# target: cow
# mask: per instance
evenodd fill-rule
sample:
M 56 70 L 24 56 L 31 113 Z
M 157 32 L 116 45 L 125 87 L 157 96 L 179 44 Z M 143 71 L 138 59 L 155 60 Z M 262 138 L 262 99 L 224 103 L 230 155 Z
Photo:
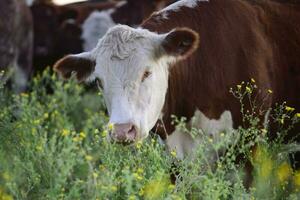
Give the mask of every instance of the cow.
M 88 2 L 76 3 L 59 6 L 51 2 L 43 2 L 35 1 L 31 7 L 31 11 L 33 16 L 34 26 L 34 59 L 33 59 L 35 71 L 41 71 L 46 67 L 51 65 L 59 58 L 70 53 L 78 53 L 82 51 L 81 29 L 79 24 L 92 12 L 95 10 L 99 10 L 112 8 L 116 3 L 112 2 L 98 3 L 92 3 Z
M 176 1 L 174 0 L 146 0 L 142 1 L 138 0 L 129 0 L 125 1 L 121 1 L 112 9 L 101 11 L 95 11 L 83 22 L 82 27 L 82 38 L 84 42 L 83 47 L 83 51 L 88 51 L 92 49 L 96 46 L 98 40 L 106 33 L 108 29 L 118 24 L 125 24 L 131 26 L 135 26 L 139 25 L 142 21 L 151 15 L 153 11 L 157 11 Z
M 165 123 L 163 128 L 158 127 L 157 133 L 171 145 L 185 150 L 188 144 L 186 137 L 178 141 L 171 136 L 175 129 L 170 115 L 184 116 L 189 120 L 197 110 L 202 128 L 207 129 L 211 127 L 221 127 L 218 129 L 230 129 L 237 128 L 242 122 L 239 103 L 229 92 L 230 88 L 235 86 L 245 80 L 255 79 L 258 86 L 262 91 L 273 90 L 272 94 L 266 96 L 263 92 L 256 94 L 256 100 L 268 108 L 276 103 L 285 101 L 296 109 L 300 110 L 299 76 L 300 62 L 300 37 L 298 28 L 300 24 L 300 5 L 294 4 L 282 4 L 275 1 L 217 0 L 181 0 L 153 14 L 138 27 L 134 28 L 124 25 L 118 25 L 110 29 L 99 41 L 96 47 L 90 51 L 74 55 L 68 55 L 56 62 L 54 68 L 63 78 L 67 79 L 74 76 L 79 82 L 88 82 L 96 79 L 101 83 L 110 121 L 115 127 L 109 135 L 111 140 L 121 143 L 133 143 L 144 139 L 148 136 L 151 129 L 156 126 L 159 119 Z
M 33 35 L 33 30 L 32 17 L 29 9 L 26 4 L 25 0 L 2 0 L 0 3 L 0 70 L 5 71 L 5 79 L 9 79 L 9 86 L 11 86 L 14 91 L 19 92 L 26 90 L 27 81 L 31 73 L 32 67 L 32 57 Z
M 98 3 L 86 2 L 73 3 L 60 6 L 47 2 L 35 2 L 31 8 L 34 19 L 34 31 L 35 35 L 34 50 L 34 66 L 37 71 L 41 71 L 47 66 L 53 65 L 56 60 L 65 55 L 72 53 L 78 53 L 82 51 L 86 45 L 86 41 L 87 37 L 83 37 L 86 26 L 82 26 L 82 24 L 92 12 L 97 11 L 109 10 L 111 12 L 115 13 L 115 19 L 120 20 L 115 22 L 119 24 L 121 19 L 126 21 L 127 25 L 132 25 L 141 23 L 143 19 L 149 16 L 154 11 L 156 7 L 159 8 L 163 5 L 162 1 L 167 2 L 171 0 L 149 0 L 145 1 L 135 0 L 127 0 L 129 1 L 111 2 L 102 2 Z M 88 28 L 92 26 L 98 31 L 102 31 L 102 29 L 97 29 L 99 26 L 91 24 Z M 133 15 L 128 15 L 128 10 L 133 11 Z M 97 23 L 106 23 L 104 19 L 104 22 L 100 21 Z

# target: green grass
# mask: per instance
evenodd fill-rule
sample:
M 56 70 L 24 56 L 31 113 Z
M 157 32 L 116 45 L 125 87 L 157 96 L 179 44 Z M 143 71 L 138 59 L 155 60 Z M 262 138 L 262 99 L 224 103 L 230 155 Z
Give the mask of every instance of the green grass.
M 13 94 L 3 88 L 3 84 L 0 84 L 0 200 L 18 199 L 27 200 L 68 199 L 73 200 L 116 199 L 222 199 L 300 199 L 300 173 L 291 169 L 287 154 L 299 147 L 294 144 L 283 145 L 280 139 L 269 141 L 266 136 L 267 130 L 261 127 L 258 116 L 254 115 L 254 109 L 244 113 L 244 119 L 249 126 L 237 129 L 234 138 L 225 133 L 221 135 L 222 139 L 218 142 L 213 142 L 200 130 L 187 128 L 182 118 L 175 119 L 184 134 L 203 134 L 203 141 L 192 158 L 188 157 L 184 160 L 176 160 L 174 152 L 170 154 L 164 145 L 160 143 L 157 137 L 153 135 L 143 142 L 139 142 L 131 146 L 124 146 L 107 142 L 105 138 L 109 130 L 107 126 L 108 118 L 105 113 L 105 107 L 101 93 L 85 89 L 83 85 L 79 85 L 73 81 L 65 82 L 59 81 L 55 75 L 50 75 L 50 71 L 45 71 L 43 75 L 36 77 L 31 83 L 30 92 L 19 94 Z M 300 116 L 292 109 L 284 104 L 274 109 L 274 115 L 279 123 L 292 125 L 299 122 Z M 244 162 L 236 163 L 237 157 L 244 157 L 251 161 L 254 166 L 252 186 L 247 190 L 243 185 L 243 181 L 245 177 Z M 242 102 L 251 98 L 252 91 L 256 88 L 250 83 L 246 83 L 231 92 Z M 209 162 L 211 154 L 216 155 L 219 150 L 225 146 L 227 150 L 224 156 L 217 156 L 217 161 L 213 163 Z M 179 173 L 175 186 L 171 183 L 169 178 L 171 172 Z M 280 133 L 284 134 L 289 127 L 283 125 Z

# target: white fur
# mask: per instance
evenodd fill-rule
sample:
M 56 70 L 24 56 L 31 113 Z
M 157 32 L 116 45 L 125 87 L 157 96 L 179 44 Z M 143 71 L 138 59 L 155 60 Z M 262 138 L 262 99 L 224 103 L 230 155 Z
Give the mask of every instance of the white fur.
M 162 15 L 162 18 L 168 18 L 168 14 L 170 11 L 175 12 L 179 10 L 180 10 L 181 7 L 186 7 L 193 8 L 197 6 L 198 2 L 207 2 L 210 0 L 182 0 L 178 1 L 170 5 L 158 12 L 158 13 Z
M 26 0 L 26 4 L 29 6 L 31 6 L 33 4 L 34 0 Z
M 85 51 L 89 51 L 93 49 L 97 44 L 99 39 L 103 37 L 109 28 L 110 28 L 116 25 L 112 19 L 110 13 L 112 11 L 104 11 L 100 12 L 98 11 L 94 11 L 84 22 L 82 26 L 82 30 L 83 30 L 81 38 L 82 38 L 84 42 L 83 47 Z
M 177 129 L 168 137 L 166 142 L 169 150 L 175 150 L 179 159 L 182 159 L 193 152 L 197 146 L 201 144 L 203 145 L 204 137 L 208 137 L 212 139 L 212 143 L 219 143 L 223 139 L 220 133 L 224 133 L 228 134 L 233 135 L 233 124 L 232 117 L 230 111 L 224 111 L 222 115 L 221 115 L 219 119 L 210 119 L 205 116 L 201 111 L 197 110 L 194 116 L 189 123 L 189 127 L 192 128 L 200 129 L 203 134 L 195 136 L 194 138 L 188 133 L 182 132 L 181 130 Z M 206 156 L 213 159 L 214 155 L 210 155 Z M 209 146 L 206 148 L 210 148 Z
M 122 25 L 117 25 L 109 30 L 99 41 L 96 47 L 89 53 L 96 61 L 96 68 L 90 79 L 98 78 L 102 81 L 104 97 L 110 117 L 110 123 L 126 123 L 130 122 L 136 124 L 138 131 L 138 139 L 142 139 L 147 137 L 149 132 L 158 119 L 163 106 L 168 85 L 168 60 L 166 56 L 162 56 L 159 60 L 156 55 L 161 43 L 167 34 L 160 35 L 144 29 L 136 29 Z M 142 76 L 146 70 L 151 72 L 151 75 L 142 82 Z

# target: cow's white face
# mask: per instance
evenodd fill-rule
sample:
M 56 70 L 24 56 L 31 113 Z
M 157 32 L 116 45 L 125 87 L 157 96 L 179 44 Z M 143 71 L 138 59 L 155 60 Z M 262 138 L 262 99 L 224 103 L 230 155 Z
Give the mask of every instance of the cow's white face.
M 168 72 L 170 62 L 185 58 L 193 52 L 198 45 L 198 34 L 187 28 L 177 29 L 165 34 L 157 34 L 144 29 L 134 29 L 127 26 L 119 25 L 109 30 L 98 43 L 95 49 L 90 52 L 74 55 L 67 56 L 56 63 L 55 69 L 66 78 L 70 77 L 72 71 L 76 72 L 78 81 L 87 80 L 93 80 L 97 78 L 101 80 L 105 100 L 110 117 L 110 122 L 115 124 L 115 130 L 111 135 L 113 139 L 122 142 L 131 142 L 146 138 L 158 119 L 163 106 L 168 85 Z

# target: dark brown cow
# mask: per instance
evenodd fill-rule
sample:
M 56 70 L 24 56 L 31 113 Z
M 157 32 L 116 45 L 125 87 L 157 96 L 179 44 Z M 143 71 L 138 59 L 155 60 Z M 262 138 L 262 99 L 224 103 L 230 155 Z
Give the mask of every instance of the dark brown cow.
M 10 78 L 12 87 L 17 91 L 23 91 L 26 87 L 26 83 L 29 76 L 31 72 L 32 62 L 33 29 L 32 24 L 32 19 L 30 11 L 23 0 L 1 0 L 0 3 L 0 69 L 5 71 Z

